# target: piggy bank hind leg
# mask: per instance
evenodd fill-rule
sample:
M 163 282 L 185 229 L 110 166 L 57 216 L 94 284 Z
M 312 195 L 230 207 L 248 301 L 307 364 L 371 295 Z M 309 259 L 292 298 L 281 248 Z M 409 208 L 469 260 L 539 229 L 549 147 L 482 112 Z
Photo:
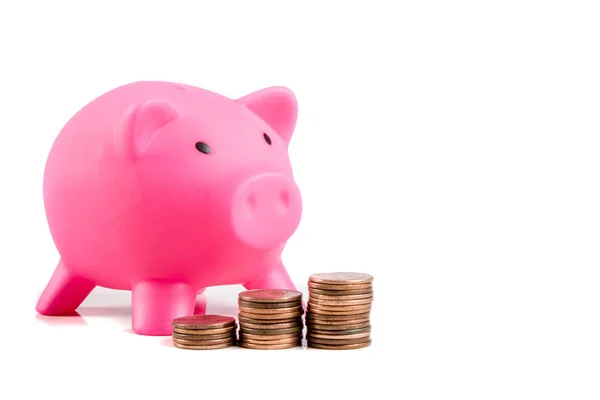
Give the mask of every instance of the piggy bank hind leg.
M 51 278 L 39 299 L 36 306 L 36 311 L 43 315 L 68 315 L 74 313 L 75 311 L 95 287 L 93 283 L 72 273 L 68 266 L 61 260 L 58 264 Z
M 132 288 L 132 330 L 137 334 L 155 336 L 164 336 L 171 335 L 172 331 L 172 320 L 179 317 L 184 316 L 193 315 L 195 310 L 196 298 L 198 289 L 184 283 L 157 281 L 146 281 L 134 284 Z

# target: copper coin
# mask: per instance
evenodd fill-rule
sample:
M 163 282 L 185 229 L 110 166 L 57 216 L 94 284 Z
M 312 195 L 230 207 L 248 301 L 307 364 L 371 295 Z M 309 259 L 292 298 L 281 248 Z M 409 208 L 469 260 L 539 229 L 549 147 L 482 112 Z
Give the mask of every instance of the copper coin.
M 346 315 L 351 314 L 362 313 L 371 311 L 371 307 L 353 307 L 348 309 L 346 308 L 321 307 L 320 307 L 310 306 L 310 312 L 317 314 Z
M 370 304 L 374 301 L 374 297 L 371 296 L 366 298 L 360 299 L 340 299 L 332 298 L 334 299 L 328 298 L 319 298 L 313 297 L 309 298 L 309 303 L 325 305 L 355 305 Z
M 373 298 L 365 299 L 349 301 L 330 301 L 315 299 L 311 299 L 308 301 L 308 305 L 320 306 L 325 307 L 351 307 L 370 306 L 373 302 Z
M 325 295 L 313 293 L 309 293 L 309 300 L 317 300 L 337 302 L 350 301 L 358 300 L 373 299 L 373 294 L 371 293 L 355 295 Z
M 240 312 L 249 313 L 270 314 L 287 314 L 299 312 L 303 312 L 302 306 L 296 306 L 298 307 L 286 308 L 282 308 L 260 309 L 256 309 L 243 307 L 239 307 Z
M 307 346 L 319 349 L 338 350 L 347 350 L 364 348 L 370 346 L 372 342 L 370 338 L 368 341 L 363 342 L 354 344 L 338 345 L 330 345 L 315 343 L 311 341 L 307 341 Z
M 192 316 L 188 316 L 176 318 L 172 321 L 172 326 L 177 328 L 188 329 L 213 329 L 229 327 L 235 325 L 235 318 L 227 316 L 215 315 L 194 315 Z
M 311 343 L 315 343 L 327 345 L 339 345 L 356 344 L 371 340 L 370 337 L 366 337 L 368 338 L 346 339 L 325 339 L 311 338 L 310 341 Z
M 297 307 L 302 305 L 301 301 L 286 302 L 278 303 L 264 303 L 250 302 L 239 300 L 238 305 L 239 307 L 259 309 L 273 309 L 288 308 Z
M 297 321 L 285 323 L 274 323 L 276 324 L 258 323 L 260 324 L 252 323 L 240 322 L 240 329 L 261 330 L 268 330 L 266 331 L 277 330 L 295 328 L 303 325 L 302 320 L 298 319 Z
M 205 340 L 224 339 L 234 337 L 236 332 L 233 330 L 227 333 L 207 335 L 189 334 L 185 334 L 173 332 L 172 337 L 176 339 L 187 340 Z
M 336 296 L 345 296 L 372 295 L 374 292 L 372 287 L 368 287 L 367 289 L 357 290 L 327 290 L 308 287 L 309 296 L 317 295 Z
M 301 342 L 296 343 L 276 344 L 267 344 L 269 345 L 262 344 L 258 344 L 242 342 L 239 342 L 238 345 L 246 348 L 260 350 L 276 350 L 287 349 L 295 347 L 301 346 Z
M 173 328 L 173 333 L 187 334 L 200 335 L 212 335 L 226 333 L 230 333 L 235 332 L 235 326 L 233 327 L 222 328 L 216 329 L 191 329 Z
M 302 293 L 298 291 L 292 290 L 270 289 L 257 289 L 253 290 L 250 290 L 239 293 L 238 298 L 240 300 L 249 302 L 268 303 L 275 303 L 286 302 L 301 301 Z
M 345 314 L 348 313 L 359 313 L 368 312 L 372 309 L 370 305 L 364 306 L 341 307 L 329 306 L 321 306 L 309 305 L 308 311 L 315 313 L 326 313 L 328 312 Z
M 306 326 L 319 325 L 325 325 L 334 327 L 341 326 L 345 324 L 349 325 L 356 324 L 362 324 L 366 323 L 370 324 L 370 318 L 365 318 L 367 319 L 351 320 L 330 321 L 319 319 L 311 319 L 306 321 Z
M 312 289 L 318 289 L 332 291 L 358 291 L 373 290 L 373 286 L 370 284 L 345 285 L 339 284 L 325 284 L 313 282 L 309 282 L 308 285 L 309 291 Z
M 371 302 L 362 304 L 347 304 L 343 303 L 333 304 L 326 304 L 318 303 L 313 300 L 309 300 L 307 304 L 308 308 L 328 309 L 341 311 L 344 310 L 348 311 L 349 310 L 365 308 L 369 308 L 373 305 Z
M 231 337 L 226 339 L 204 340 L 186 340 L 173 338 L 173 342 L 176 343 L 186 345 L 212 345 L 228 343 L 233 343 L 235 340 Z
M 315 320 L 326 321 L 327 324 L 330 321 L 335 321 L 356 320 L 365 320 L 370 318 L 370 312 L 363 313 L 359 314 L 349 315 L 338 315 L 316 314 L 312 312 L 307 311 L 306 317 L 308 322 L 309 319 Z
M 328 339 L 341 339 L 341 337 L 340 336 L 328 334 L 312 333 L 308 332 L 306 336 L 307 338 Z M 372 334 L 370 328 L 369 330 L 361 333 L 359 333 L 348 335 L 344 335 L 343 337 L 344 339 L 348 339 L 363 338 L 368 337 Z
M 256 320 L 282 320 L 299 317 L 304 313 L 303 310 L 300 310 L 295 312 L 290 313 L 278 314 L 261 314 L 245 312 L 240 312 L 241 316 L 249 318 Z
M 202 344 L 194 345 L 190 345 L 182 344 L 175 342 L 174 341 L 174 346 L 178 348 L 194 350 L 207 350 L 220 349 L 230 347 L 234 345 L 235 344 L 234 342 L 228 343 L 219 344 L 207 345 L 200 345 Z
M 307 322 L 307 328 L 316 330 L 325 331 L 331 331 L 335 332 L 353 329 L 358 329 L 365 328 L 370 326 L 370 321 L 366 321 L 361 323 L 351 324 L 339 324 L 341 325 L 323 324 L 314 323 L 308 324 Z
M 240 333 L 258 335 L 275 335 L 290 334 L 294 334 L 302 331 L 304 327 L 300 326 L 284 329 L 251 329 L 243 327 L 240 328 Z
M 275 345 L 292 344 L 296 344 L 300 345 L 303 339 L 299 338 L 291 338 L 289 339 L 284 339 L 269 341 L 260 340 L 248 339 L 240 340 L 240 343 L 250 344 L 261 345 Z
M 296 316 L 294 317 L 275 320 L 256 319 L 251 317 L 248 317 L 240 313 L 238 315 L 238 319 L 241 325 L 242 323 L 265 324 L 270 324 L 293 323 L 297 323 L 298 321 L 302 322 L 301 316 Z
M 285 343 L 295 340 L 301 340 L 302 336 L 298 333 L 294 334 L 280 335 L 276 335 L 266 336 L 260 335 L 240 334 L 239 340 L 252 343 L 258 341 L 258 343 L 265 342 L 271 343 L 272 342 L 276 344 L 280 342 Z
M 348 310 L 340 311 L 326 309 L 311 307 L 309 307 L 309 311 L 316 314 L 321 315 L 322 315 L 345 316 L 359 314 L 358 313 L 370 312 L 370 308 L 364 308 L 352 310 Z
M 363 333 L 371 332 L 371 327 L 370 325 L 364 328 L 354 329 L 339 331 L 330 331 L 326 330 L 324 331 L 315 329 L 311 327 L 307 328 L 307 332 L 311 334 L 324 335 L 331 335 L 331 338 L 335 338 L 340 335 L 340 338 L 344 338 L 348 335 L 358 334 Z
M 373 280 L 373 276 L 364 273 L 348 272 L 332 272 L 330 273 L 317 273 L 310 276 L 309 281 L 317 283 L 334 284 L 370 284 Z

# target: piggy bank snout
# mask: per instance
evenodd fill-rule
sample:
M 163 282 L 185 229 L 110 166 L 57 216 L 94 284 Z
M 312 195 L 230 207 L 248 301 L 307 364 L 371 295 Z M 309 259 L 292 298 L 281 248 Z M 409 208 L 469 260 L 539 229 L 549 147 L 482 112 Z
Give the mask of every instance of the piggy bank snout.
M 239 185 L 235 191 L 232 206 L 233 229 L 239 240 L 252 247 L 259 248 L 272 248 L 284 243 L 295 231 L 300 221 L 302 210 L 301 196 L 298 188 L 294 182 L 285 176 L 277 174 L 263 174 L 246 180 Z

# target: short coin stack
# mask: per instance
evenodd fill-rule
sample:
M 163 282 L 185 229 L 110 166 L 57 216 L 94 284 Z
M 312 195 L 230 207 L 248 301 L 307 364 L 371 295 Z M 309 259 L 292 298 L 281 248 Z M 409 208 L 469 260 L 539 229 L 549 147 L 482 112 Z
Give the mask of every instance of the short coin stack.
M 321 273 L 312 275 L 308 282 L 309 298 L 306 316 L 307 334 L 307 345 L 314 348 L 342 350 L 364 348 L 371 344 L 371 335 L 370 313 L 373 300 L 373 277 L 367 274 L 347 272 L 336 272 L 332 273 Z
M 205 350 L 226 348 L 235 344 L 236 340 L 236 331 L 237 325 L 234 317 L 215 315 L 193 315 L 174 319 L 172 322 L 173 329 L 172 338 L 174 346 L 179 348 L 197 350 Z
M 246 348 L 267 350 L 284 349 L 301 346 L 303 334 L 303 322 L 302 293 L 297 291 L 272 289 L 257 289 L 241 292 L 238 297 L 239 312 L 239 345 Z

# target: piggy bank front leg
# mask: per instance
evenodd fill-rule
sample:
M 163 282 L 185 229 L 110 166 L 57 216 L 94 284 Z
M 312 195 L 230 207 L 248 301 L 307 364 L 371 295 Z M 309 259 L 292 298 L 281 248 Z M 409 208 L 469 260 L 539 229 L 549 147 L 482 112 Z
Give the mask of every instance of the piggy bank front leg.
M 154 336 L 164 336 L 171 335 L 172 331 L 172 320 L 182 316 L 193 315 L 198 289 L 184 283 L 180 283 L 157 281 L 145 281 L 134 284 L 132 288 L 132 329 L 136 334 Z
M 243 284 L 243 285 L 247 290 L 258 289 L 274 289 L 297 290 L 295 286 L 281 261 L 280 261 L 271 268 L 267 270 L 267 272 Z

